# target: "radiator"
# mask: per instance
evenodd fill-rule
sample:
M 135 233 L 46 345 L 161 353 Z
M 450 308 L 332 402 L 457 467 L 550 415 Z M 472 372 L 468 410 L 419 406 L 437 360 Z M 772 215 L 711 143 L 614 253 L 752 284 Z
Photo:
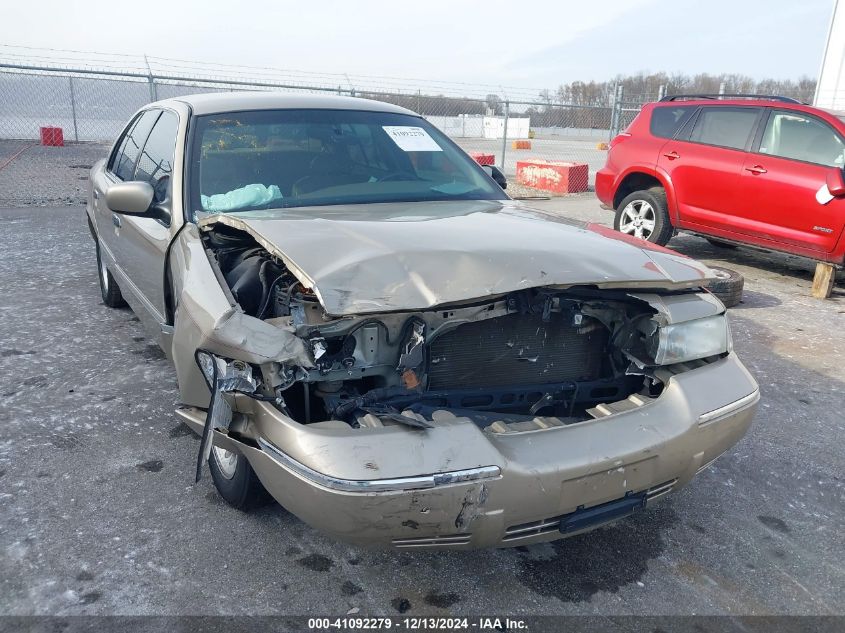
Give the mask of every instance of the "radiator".
M 539 315 L 514 314 L 478 322 L 464 324 L 432 341 L 429 347 L 429 389 L 492 387 L 562 382 L 574 380 L 594 380 L 600 377 L 608 340 L 608 332 L 603 326 L 583 327 L 581 333 L 558 314 L 553 314 L 550 323 L 543 323 Z

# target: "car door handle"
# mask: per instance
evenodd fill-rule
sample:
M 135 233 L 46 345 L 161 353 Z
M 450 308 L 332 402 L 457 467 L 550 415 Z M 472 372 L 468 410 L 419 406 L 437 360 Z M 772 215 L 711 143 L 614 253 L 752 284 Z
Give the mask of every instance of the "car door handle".
M 670 160 L 674 160 L 680 158 L 680 156 L 677 152 L 673 151 L 669 151 L 671 152 L 665 153 L 664 152 L 663 156 Z
M 122 220 L 120 216 L 116 214 L 112 213 L 112 221 L 115 226 L 119 228 L 120 228 L 122 224 Z
M 746 168 L 745 169 L 755 175 L 759 175 L 767 173 L 766 169 L 760 165 L 754 165 L 754 166 Z

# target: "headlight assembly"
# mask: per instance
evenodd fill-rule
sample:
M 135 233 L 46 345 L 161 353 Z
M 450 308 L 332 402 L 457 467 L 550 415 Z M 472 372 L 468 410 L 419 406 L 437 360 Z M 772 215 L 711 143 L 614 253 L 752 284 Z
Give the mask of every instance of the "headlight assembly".
M 647 350 L 657 365 L 667 365 L 716 355 L 731 351 L 732 343 L 729 325 L 725 313 L 704 318 L 659 327 L 647 340 Z

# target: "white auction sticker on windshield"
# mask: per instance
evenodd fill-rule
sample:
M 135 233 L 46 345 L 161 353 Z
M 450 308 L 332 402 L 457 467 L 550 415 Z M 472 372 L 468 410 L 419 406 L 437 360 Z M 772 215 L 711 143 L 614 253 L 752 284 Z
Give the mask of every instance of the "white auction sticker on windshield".
M 406 126 L 382 126 L 385 131 L 396 144 L 403 150 L 407 152 L 423 152 L 442 151 L 442 149 L 430 135 L 422 127 Z

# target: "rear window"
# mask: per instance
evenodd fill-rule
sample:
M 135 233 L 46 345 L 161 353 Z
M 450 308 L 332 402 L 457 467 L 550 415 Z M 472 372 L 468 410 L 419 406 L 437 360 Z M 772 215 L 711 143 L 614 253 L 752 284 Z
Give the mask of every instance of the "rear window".
M 744 149 L 754 127 L 760 108 L 703 107 L 690 136 L 689 141 L 729 148 L 738 149 Z
M 650 127 L 651 134 L 658 137 L 667 138 L 673 138 L 677 132 L 690 118 L 696 108 L 692 106 L 664 106 L 654 108 L 651 116 Z

